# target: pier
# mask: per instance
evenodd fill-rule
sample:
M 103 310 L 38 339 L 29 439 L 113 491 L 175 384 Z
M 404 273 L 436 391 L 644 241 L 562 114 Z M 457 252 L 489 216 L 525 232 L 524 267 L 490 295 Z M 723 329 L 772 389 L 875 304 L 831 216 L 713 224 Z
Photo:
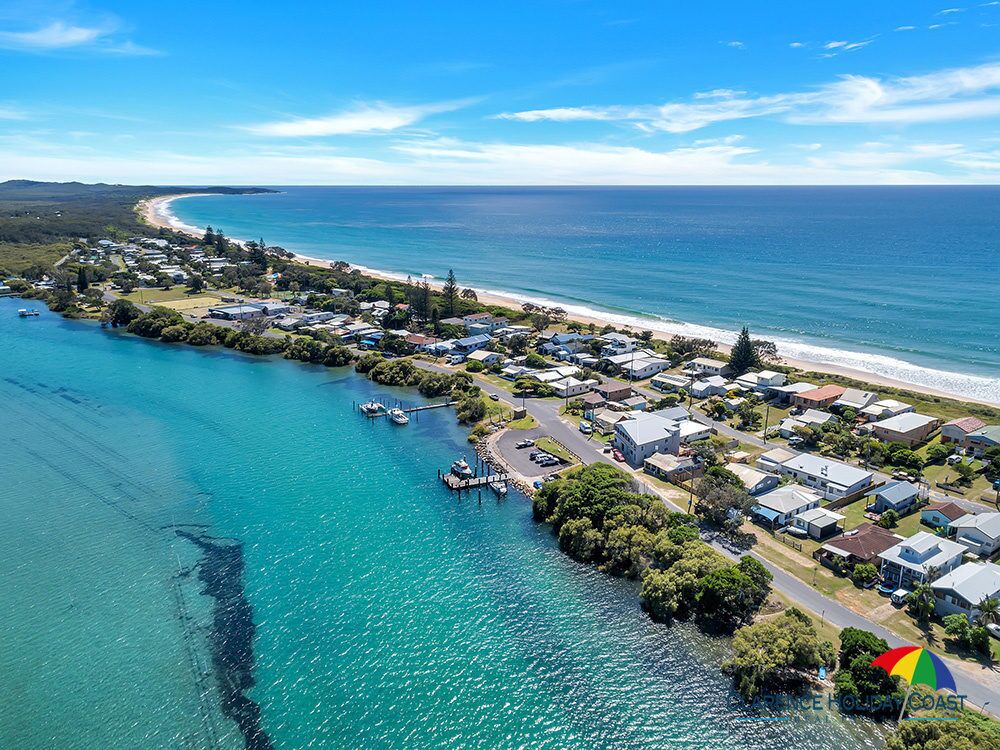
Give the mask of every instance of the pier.
M 505 483 L 509 480 L 509 475 L 505 473 L 500 473 L 474 477 L 467 479 L 462 479 L 449 472 L 447 473 L 441 473 L 442 480 L 447 487 L 454 491 L 464 491 L 484 487 L 493 482 L 500 482 Z
M 456 404 L 456 401 L 448 401 L 437 403 L 405 408 L 399 407 L 401 411 L 407 414 L 411 414 L 434 409 L 452 406 Z M 361 412 L 367 417 L 371 419 L 386 417 L 389 409 L 394 408 L 393 406 L 387 406 L 386 408 L 374 413 L 369 413 Z M 359 411 L 359 405 L 355 403 L 353 408 Z

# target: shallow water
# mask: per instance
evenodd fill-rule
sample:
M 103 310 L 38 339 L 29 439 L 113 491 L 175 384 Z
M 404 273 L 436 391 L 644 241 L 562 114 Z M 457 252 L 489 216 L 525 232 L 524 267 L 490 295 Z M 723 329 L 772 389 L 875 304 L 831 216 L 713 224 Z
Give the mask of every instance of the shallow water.
M 881 740 L 868 724 L 842 720 L 772 724 L 740 721 L 745 715 L 717 668 L 727 646 L 685 625 L 669 628 L 653 624 L 639 609 L 633 585 L 573 563 L 558 552 L 547 530 L 532 523 L 525 498 L 455 500 L 438 484 L 435 471 L 468 449 L 449 409 L 424 412 L 406 428 L 365 422 L 351 406 L 372 396 L 418 402 L 415 392 L 381 389 L 351 372 L 151 342 L 45 313 L 38 319 L 18 320 L 15 301 L 0 299 L 0 402 L 3 406 L 0 500 L 0 596 L 6 615 L 0 627 L 0 676 L 6 689 L 0 709 L 0 748 L 90 750 L 113 748 L 241 748 L 245 737 L 222 709 L 212 659 L 214 601 L 197 578 L 202 552 L 177 529 L 242 543 L 243 593 L 253 610 L 251 699 L 260 707 L 260 729 L 274 748 L 778 748 L 876 748 Z
M 730 342 L 744 324 L 757 336 L 776 340 L 784 356 L 846 366 L 971 397 L 1000 402 L 1000 307 L 988 304 L 1000 279 L 1000 187 L 422 188 L 293 187 L 278 195 L 200 197 L 172 202 L 170 210 L 186 225 L 220 227 L 233 238 L 258 238 L 306 254 L 404 274 L 442 276 L 452 267 L 464 285 L 513 293 L 521 299 L 550 299 L 572 311 L 669 332 L 703 335 Z

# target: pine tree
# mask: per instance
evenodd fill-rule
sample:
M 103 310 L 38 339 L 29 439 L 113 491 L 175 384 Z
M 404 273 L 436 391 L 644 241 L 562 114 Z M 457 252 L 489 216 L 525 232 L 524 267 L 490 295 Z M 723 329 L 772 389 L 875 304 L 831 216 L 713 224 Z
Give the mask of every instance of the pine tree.
M 215 235 L 211 226 L 206 227 L 204 236 L 202 242 L 203 245 L 210 245 L 214 244 L 215 240 Z
M 458 286 L 454 272 L 450 269 L 444 286 L 442 292 L 444 297 L 446 314 L 450 317 L 455 315 L 455 306 L 458 295 Z
M 729 364 L 734 376 L 742 375 L 752 368 L 760 366 L 758 356 L 751 339 L 748 328 L 744 325 L 730 353 Z
M 89 285 L 85 269 L 81 266 L 78 270 L 77 281 L 77 291 L 81 293 L 85 291 Z

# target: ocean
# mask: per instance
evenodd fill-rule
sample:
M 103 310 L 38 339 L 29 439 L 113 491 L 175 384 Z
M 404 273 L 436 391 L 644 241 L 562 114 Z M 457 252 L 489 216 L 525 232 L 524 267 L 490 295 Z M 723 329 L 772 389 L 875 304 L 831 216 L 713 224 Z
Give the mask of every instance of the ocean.
M 511 188 L 287 187 L 279 195 L 211 196 L 173 201 L 169 208 L 178 223 L 194 227 L 213 226 L 238 239 L 260 239 L 302 254 L 415 277 L 443 278 L 452 268 L 463 285 L 509 294 L 522 301 L 548 301 L 573 311 L 670 333 L 705 336 L 730 343 L 741 326 L 749 325 L 754 336 L 775 340 L 784 356 L 848 367 L 1000 404 L 1000 305 L 991 304 L 1000 282 L 1000 187 L 678 187 L 656 188 Z
M 533 523 L 526 497 L 455 499 L 440 485 L 435 472 L 470 450 L 449 409 L 427 411 L 406 427 L 365 421 L 351 406 L 372 397 L 419 403 L 416 392 L 385 389 L 344 370 L 152 342 L 45 312 L 37 319 L 18 319 L 18 300 L 0 300 L 0 401 L 4 406 L 0 476 L 0 599 L 5 605 L 0 631 L 0 747 L 34 750 L 393 748 L 714 749 L 854 750 L 881 746 L 880 734 L 866 722 L 837 718 L 777 723 L 750 721 L 717 667 L 728 646 L 686 625 L 656 626 L 639 610 L 634 583 L 611 579 L 560 554 L 548 530 Z

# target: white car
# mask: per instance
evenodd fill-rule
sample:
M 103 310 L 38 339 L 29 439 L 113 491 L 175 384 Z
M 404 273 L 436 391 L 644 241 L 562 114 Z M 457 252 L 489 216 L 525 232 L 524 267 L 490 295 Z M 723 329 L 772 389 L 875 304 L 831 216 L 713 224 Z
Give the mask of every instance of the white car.
M 593 428 L 590 423 L 585 421 L 581 421 L 579 425 L 579 429 L 581 433 L 588 435 L 593 434 Z
M 1000 624 L 994 623 L 990 623 L 985 626 L 990 635 L 995 638 L 1000 639 Z

